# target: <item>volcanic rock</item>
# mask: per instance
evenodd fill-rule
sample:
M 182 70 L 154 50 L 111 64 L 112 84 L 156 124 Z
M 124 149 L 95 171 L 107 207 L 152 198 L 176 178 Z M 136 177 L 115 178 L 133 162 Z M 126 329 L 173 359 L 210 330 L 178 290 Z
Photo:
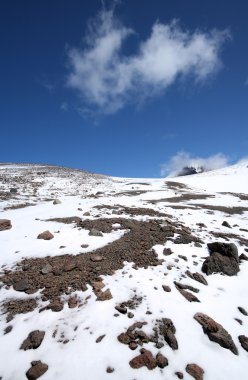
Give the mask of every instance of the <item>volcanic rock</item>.
M 45 332 L 44 331 L 36 330 L 29 333 L 28 337 L 24 340 L 20 348 L 21 349 L 25 351 L 31 349 L 37 349 L 41 344 L 44 338 L 45 334 Z
M 31 361 L 31 366 L 29 370 L 26 372 L 26 376 L 28 379 L 29 380 L 35 380 L 42 376 L 48 369 L 48 365 L 39 361 L 33 361 L 32 363 Z
M 7 219 L 0 219 L 0 231 L 2 231 L 7 230 L 12 228 L 11 221 Z
M 201 274 L 197 272 L 193 273 L 188 270 L 184 273 L 186 273 L 186 275 L 192 279 L 205 285 L 209 285 L 208 284 L 204 276 Z
M 99 230 L 92 228 L 89 232 L 89 236 L 102 237 L 103 236 L 102 232 L 99 231 Z
M 50 240 L 54 238 L 54 235 L 49 231 L 47 230 L 43 232 L 38 235 L 37 239 Z
M 239 306 L 238 309 L 243 315 L 248 316 L 248 313 L 243 307 Z
M 246 335 L 241 335 L 237 338 L 239 338 L 239 341 L 244 350 L 246 350 L 248 353 L 248 337 L 244 336 Z
M 163 368 L 167 366 L 168 366 L 168 360 L 165 356 L 160 353 L 159 352 L 156 356 L 156 362 L 158 366 L 158 367 Z
M 227 275 L 232 276 L 237 274 L 239 270 L 239 262 L 238 251 L 236 245 L 232 243 L 221 243 L 216 242 L 212 243 L 209 243 L 208 246 L 211 256 L 207 258 L 204 262 L 202 266 L 202 271 L 208 275 L 214 273 L 222 273 Z
M 194 315 L 194 319 L 199 323 L 200 323 L 203 328 L 204 333 L 208 335 L 209 340 L 210 340 L 217 343 L 222 347 L 228 349 L 236 355 L 238 355 L 238 351 L 233 341 L 231 336 L 223 327 L 223 326 L 216 322 L 211 318 L 205 314 L 201 313 L 197 313 Z
M 204 370 L 196 364 L 192 363 L 193 364 L 188 364 L 186 367 L 186 372 L 190 375 L 196 380 L 203 380 L 203 378 Z
M 41 269 L 41 273 L 44 275 L 45 275 L 52 272 L 53 268 L 52 267 L 49 263 L 47 264 Z
M 223 221 L 222 226 L 224 226 L 228 228 L 232 228 L 230 224 L 226 221 Z
M 140 350 L 141 354 L 134 358 L 129 362 L 130 366 L 134 369 L 138 369 L 144 366 L 145 366 L 150 370 L 151 370 L 157 367 L 157 365 L 156 361 L 153 356 L 151 352 L 147 350 L 143 349 Z
M 58 199 L 55 199 L 53 202 L 54 206 L 55 205 L 63 203 Z
M 30 287 L 28 280 L 25 278 L 24 278 L 20 280 L 15 283 L 14 284 L 13 286 L 16 291 L 23 291 L 23 292 L 27 291 Z
M 168 344 L 173 350 L 177 350 L 178 348 L 178 343 L 176 337 L 175 338 L 176 329 L 171 319 L 167 318 L 163 318 L 160 322 L 159 320 L 159 329 L 160 333 Z

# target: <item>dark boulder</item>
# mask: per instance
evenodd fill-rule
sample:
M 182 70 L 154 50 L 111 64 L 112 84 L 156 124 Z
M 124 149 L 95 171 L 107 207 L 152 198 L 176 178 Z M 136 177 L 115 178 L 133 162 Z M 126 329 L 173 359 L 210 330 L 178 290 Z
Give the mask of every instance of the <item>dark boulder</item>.
M 202 271 L 208 275 L 215 273 L 222 273 L 231 276 L 236 275 L 239 271 L 239 263 L 238 250 L 235 244 L 231 243 L 221 243 L 215 242 L 210 244 L 209 242 L 208 247 L 210 251 L 210 255 L 204 262 L 202 266 Z

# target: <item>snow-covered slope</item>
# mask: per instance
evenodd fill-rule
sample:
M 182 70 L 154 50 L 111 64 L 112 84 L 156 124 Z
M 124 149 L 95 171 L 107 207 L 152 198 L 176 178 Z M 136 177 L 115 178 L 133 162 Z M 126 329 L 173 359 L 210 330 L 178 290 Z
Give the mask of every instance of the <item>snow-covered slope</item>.
M 49 166 L 4 164 L 0 165 L 0 295 L 1 309 L 0 332 L 0 379 L 5 380 L 18 380 L 40 376 L 42 380 L 81 378 L 97 380 L 112 379 L 139 380 L 192 379 L 195 372 L 204 371 L 203 380 L 247 380 L 248 353 L 240 344 L 240 336 L 248 337 L 248 294 L 247 289 L 248 263 L 243 255 L 238 263 L 230 255 L 221 258 L 230 271 L 239 269 L 238 273 L 232 276 L 216 273 L 207 275 L 202 272 L 202 266 L 209 254 L 207 243 L 216 242 L 235 243 L 239 256 L 248 252 L 248 190 L 247 186 L 248 162 L 217 171 L 172 179 L 139 179 L 106 177 L 77 170 Z M 206 322 L 203 330 L 197 313 L 202 313 L 214 319 Z M 54 237 L 49 240 L 37 239 L 38 234 L 48 230 Z M 28 335 L 35 330 L 40 331 L 27 340 Z
M 178 177 L 174 180 L 193 186 L 207 190 L 208 191 L 229 192 L 248 193 L 248 160 L 225 168 L 197 174 L 197 176 L 193 175 L 181 177 Z

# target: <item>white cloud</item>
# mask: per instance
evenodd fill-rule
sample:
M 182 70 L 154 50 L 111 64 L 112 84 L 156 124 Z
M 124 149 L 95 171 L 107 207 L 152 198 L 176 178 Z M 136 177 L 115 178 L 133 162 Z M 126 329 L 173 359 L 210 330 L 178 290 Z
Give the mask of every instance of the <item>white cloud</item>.
M 113 113 L 122 108 L 128 103 L 137 103 L 151 97 L 156 96 L 165 90 L 178 79 L 190 77 L 196 82 L 203 82 L 221 67 L 220 54 L 221 47 L 229 35 L 227 30 L 222 31 L 214 30 L 207 32 L 196 31 L 192 32 L 182 30 L 177 20 L 167 24 L 157 22 L 153 25 L 150 36 L 139 44 L 137 52 L 131 55 L 123 55 L 122 48 L 125 40 L 136 32 L 126 27 L 114 16 L 113 10 L 104 9 L 89 23 L 83 46 L 81 47 L 68 48 L 67 52 L 69 72 L 67 79 L 67 86 L 77 91 L 80 96 L 82 106 L 94 107 L 103 114 Z
M 182 151 L 177 153 L 166 163 L 161 165 L 161 176 L 165 176 L 172 177 L 177 175 L 181 172 L 184 167 L 193 167 L 197 169 L 203 167 L 205 171 L 213 170 L 221 168 L 228 166 L 229 162 L 229 158 L 221 153 L 216 154 L 205 158 L 194 156 L 186 152 Z

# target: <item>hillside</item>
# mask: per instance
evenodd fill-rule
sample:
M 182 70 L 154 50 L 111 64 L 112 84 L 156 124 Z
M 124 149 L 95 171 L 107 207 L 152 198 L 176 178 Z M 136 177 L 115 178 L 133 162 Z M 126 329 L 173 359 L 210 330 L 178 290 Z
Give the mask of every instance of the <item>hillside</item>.
M 0 164 L 0 295 L 1 309 L 0 332 L 0 380 L 39 379 L 43 380 L 80 378 L 98 380 L 158 380 L 163 379 L 246 380 L 248 369 L 248 297 L 247 287 L 248 269 L 248 161 L 224 169 L 182 177 L 163 179 L 114 178 L 72 169 L 43 165 Z

